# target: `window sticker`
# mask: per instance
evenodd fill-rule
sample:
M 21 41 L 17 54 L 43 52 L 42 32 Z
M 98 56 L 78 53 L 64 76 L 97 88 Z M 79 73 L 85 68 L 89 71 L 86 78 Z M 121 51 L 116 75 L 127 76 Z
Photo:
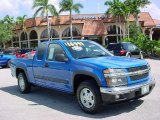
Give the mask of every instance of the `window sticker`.
M 50 48 L 48 59 L 51 60 L 53 59 L 54 52 L 54 48 Z
M 82 51 L 84 49 L 80 46 L 73 46 L 72 49 L 76 51 Z
M 65 45 L 70 47 L 79 46 L 84 46 L 84 43 L 82 42 L 66 42 Z

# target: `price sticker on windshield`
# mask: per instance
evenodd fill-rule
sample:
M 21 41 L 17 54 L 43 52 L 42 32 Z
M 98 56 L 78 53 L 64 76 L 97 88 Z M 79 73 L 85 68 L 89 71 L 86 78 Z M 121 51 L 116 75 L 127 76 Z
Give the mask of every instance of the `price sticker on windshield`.
M 80 46 L 84 46 L 84 43 L 82 42 L 66 42 L 65 45 L 69 47 Z

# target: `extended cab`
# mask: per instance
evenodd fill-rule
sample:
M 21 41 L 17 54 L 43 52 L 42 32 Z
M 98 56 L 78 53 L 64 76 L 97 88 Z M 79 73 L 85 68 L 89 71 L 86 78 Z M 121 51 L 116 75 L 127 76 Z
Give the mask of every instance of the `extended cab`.
M 32 85 L 40 86 L 48 88 L 51 88 L 76 95 L 79 104 L 82 110 L 89 113 L 94 113 L 100 108 L 103 103 L 113 103 L 131 100 L 140 98 L 150 93 L 154 87 L 155 83 L 151 76 L 150 71 L 150 66 L 145 60 L 141 60 L 135 59 L 118 57 L 114 56 L 104 48 L 100 45 L 92 41 L 82 40 L 56 40 L 51 42 L 45 42 L 40 44 L 33 59 L 13 59 L 11 62 L 11 70 L 12 76 L 17 77 L 18 81 L 19 88 L 22 93 L 28 93 L 31 89 Z

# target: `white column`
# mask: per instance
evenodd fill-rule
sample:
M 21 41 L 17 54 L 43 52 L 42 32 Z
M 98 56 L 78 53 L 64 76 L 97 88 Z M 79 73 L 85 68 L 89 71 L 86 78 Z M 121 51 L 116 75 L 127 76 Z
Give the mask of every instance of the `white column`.
M 151 28 L 150 31 L 149 35 L 151 42 L 153 38 L 152 39 L 153 32 L 153 28 Z
M 102 45 L 106 45 L 105 41 L 106 37 L 104 34 L 102 37 Z

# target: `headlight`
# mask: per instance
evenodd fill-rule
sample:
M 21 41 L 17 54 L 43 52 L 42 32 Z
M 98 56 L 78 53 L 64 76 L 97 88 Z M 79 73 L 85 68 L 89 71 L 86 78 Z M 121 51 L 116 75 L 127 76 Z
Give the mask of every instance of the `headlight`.
M 106 79 L 107 85 L 110 87 L 119 86 L 123 85 L 127 85 L 128 81 L 127 77 L 124 77 L 125 73 L 125 70 L 123 69 L 107 69 L 105 70 L 104 71 L 104 75 Z

